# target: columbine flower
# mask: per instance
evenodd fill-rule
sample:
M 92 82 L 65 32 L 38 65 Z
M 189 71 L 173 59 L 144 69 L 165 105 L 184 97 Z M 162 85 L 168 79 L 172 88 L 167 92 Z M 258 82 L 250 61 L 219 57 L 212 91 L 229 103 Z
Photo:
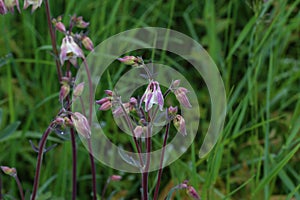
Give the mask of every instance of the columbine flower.
M 23 9 L 27 9 L 31 4 L 32 6 L 32 8 L 31 12 L 33 13 L 37 8 L 41 6 L 42 2 L 42 0 L 25 0 Z
M 178 132 L 179 132 L 184 136 L 186 136 L 187 135 L 186 130 L 186 126 L 184 118 L 180 115 L 176 115 L 176 116 L 173 120 L 174 127 L 176 128 Z
M 89 124 L 87 118 L 85 116 L 78 112 L 76 112 L 72 114 L 71 117 L 73 124 L 77 132 L 82 135 L 82 136 L 86 138 L 90 138 L 91 134 L 91 132 Z
M 142 58 L 140 57 L 130 56 L 126 56 L 122 58 L 118 58 L 118 60 L 126 65 L 131 65 L 135 67 L 142 65 L 144 62 Z
M 15 168 L 11 168 L 6 166 L 1 166 L 2 171 L 6 174 L 10 176 L 15 177 L 17 176 L 17 172 Z
M 73 37 L 71 36 L 65 36 L 62 41 L 60 56 L 61 65 L 63 65 L 65 60 L 69 60 L 74 66 L 77 66 L 77 57 L 84 58 L 84 55 L 81 49 L 74 41 Z
M 159 84 L 157 81 L 151 81 L 148 86 L 146 90 L 141 99 L 141 103 L 143 100 L 145 103 L 145 109 L 147 112 L 152 108 L 153 104 L 155 104 L 159 105 L 159 109 L 162 111 L 163 110 L 164 100 Z
M 86 22 L 84 21 L 82 16 L 76 17 L 77 16 L 73 16 L 73 20 L 75 21 L 75 26 L 79 28 L 87 28 L 89 26 L 89 22 Z
M 6 6 L 4 2 L 4 0 L 0 0 L 0 14 L 3 15 L 7 13 L 7 9 Z
M 171 90 L 175 95 L 180 104 L 187 108 L 191 108 L 192 107 L 190 103 L 186 94 L 188 93 L 188 90 L 187 89 L 183 87 L 179 87 L 180 81 L 181 80 L 175 80 L 171 85 L 170 90 L 171 88 Z
M 19 10 L 19 14 L 21 12 L 20 9 L 18 0 L 0 0 L 0 14 L 4 15 L 5 13 L 6 15 L 9 10 L 12 13 L 14 13 L 14 8 L 16 5 L 18 12 Z

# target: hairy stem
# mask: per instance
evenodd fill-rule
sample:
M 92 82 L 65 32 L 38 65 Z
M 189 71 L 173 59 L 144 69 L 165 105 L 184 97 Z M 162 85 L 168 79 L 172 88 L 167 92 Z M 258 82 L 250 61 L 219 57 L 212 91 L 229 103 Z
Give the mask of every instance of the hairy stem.
M 45 143 L 46 145 L 47 138 L 51 132 L 52 127 L 53 123 L 53 121 L 48 127 L 44 133 L 41 139 L 39 146 L 38 155 L 37 159 L 36 172 L 34 178 L 33 190 L 32 191 L 31 200 L 35 200 L 38 188 L 39 180 L 40 177 L 40 173 L 42 161 L 44 151 Z
M 165 151 L 165 147 L 166 145 L 169 132 L 170 123 L 169 122 L 166 126 L 165 136 L 164 139 L 163 144 L 162 153 L 160 161 L 160 165 L 158 175 L 157 183 L 155 189 L 154 196 L 153 200 L 157 200 L 158 198 L 159 189 L 162 175 L 163 168 L 163 164 Z

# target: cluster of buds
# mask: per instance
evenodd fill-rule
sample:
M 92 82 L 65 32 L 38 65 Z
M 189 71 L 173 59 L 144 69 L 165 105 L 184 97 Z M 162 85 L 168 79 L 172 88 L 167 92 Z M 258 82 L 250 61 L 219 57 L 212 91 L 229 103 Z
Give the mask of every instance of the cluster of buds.
M 19 4 L 19 1 L 17 0 L 0 0 L 0 14 L 3 15 L 7 14 L 9 12 L 14 13 L 14 8 L 15 6 L 20 14 L 21 12 Z M 23 9 L 27 9 L 30 5 L 32 5 L 32 9 L 31 12 L 33 13 L 37 8 L 41 6 L 42 2 L 42 0 L 25 0 Z
M 76 15 L 75 15 L 71 17 L 70 24 L 71 25 L 67 26 L 62 22 L 62 18 L 61 16 L 52 19 L 52 22 L 56 30 L 64 34 L 65 36 L 62 40 L 62 41 L 59 58 L 60 57 L 61 66 L 62 64 L 63 66 L 65 61 L 69 61 L 73 66 L 77 67 L 77 58 L 84 58 L 84 54 L 82 48 L 81 49 L 82 46 L 89 51 L 93 51 L 94 47 L 93 43 L 86 33 L 81 32 L 79 33 L 73 33 L 72 30 L 75 27 L 82 29 L 86 29 L 89 25 L 89 23 L 83 20 L 82 16 L 77 17 Z M 67 31 L 66 27 L 70 27 Z
M 105 90 L 105 92 L 107 96 L 97 101 L 96 100 L 96 104 L 100 105 L 99 110 L 105 111 L 111 109 L 112 107 L 113 92 L 110 90 Z
M 176 128 L 178 132 L 184 136 L 186 136 L 187 135 L 186 128 L 185 120 L 184 119 L 181 115 L 177 114 L 178 110 L 177 106 L 175 107 L 170 106 L 167 111 L 168 111 L 168 118 L 171 119 L 172 119 L 174 127 Z

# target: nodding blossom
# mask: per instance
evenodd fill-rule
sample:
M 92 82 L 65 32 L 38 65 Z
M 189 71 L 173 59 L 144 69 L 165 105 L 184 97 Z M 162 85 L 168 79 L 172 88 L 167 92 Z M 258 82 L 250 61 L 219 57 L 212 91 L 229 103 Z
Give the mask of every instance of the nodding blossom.
M 188 97 L 187 96 L 188 91 L 187 89 L 183 87 L 179 87 L 180 81 L 181 80 L 174 80 L 170 88 L 173 93 L 175 94 L 176 98 L 179 102 L 182 105 L 187 108 L 191 108 L 192 106 L 189 101 Z
M 73 124 L 77 132 L 81 135 L 86 138 L 90 138 L 91 134 L 91 130 L 87 119 L 85 116 L 78 112 L 76 112 L 72 114 L 71 117 Z
M 60 55 L 60 61 L 62 66 L 66 60 L 69 60 L 71 62 L 73 66 L 77 66 L 77 57 L 84 58 L 84 55 L 82 50 L 74 41 L 73 37 L 71 36 L 65 36 L 62 41 Z
M 14 8 L 16 5 L 18 12 L 19 10 L 19 14 L 21 12 L 20 9 L 18 0 L 0 0 L 0 14 L 5 15 L 3 14 L 7 14 L 8 11 L 12 13 L 14 13 Z
M 43 1 L 41 0 L 25 0 L 24 3 L 24 5 L 23 9 L 27 9 L 31 4 L 32 6 L 32 8 L 31 12 L 33 13 L 38 7 L 40 7 Z
M 177 114 L 175 118 L 173 120 L 174 127 L 178 130 L 178 132 L 182 134 L 184 136 L 186 136 L 187 135 L 186 128 L 185 120 L 184 119 L 181 115 Z
M 162 93 L 158 82 L 156 81 L 151 81 L 148 85 L 148 86 L 146 90 L 141 99 L 141 102 L 145 101 L 145 110 L 148 112 L 152 107 L 155 104 L 159 105 L 159 108 L 162 112 L 164 103 L 164 98 Z

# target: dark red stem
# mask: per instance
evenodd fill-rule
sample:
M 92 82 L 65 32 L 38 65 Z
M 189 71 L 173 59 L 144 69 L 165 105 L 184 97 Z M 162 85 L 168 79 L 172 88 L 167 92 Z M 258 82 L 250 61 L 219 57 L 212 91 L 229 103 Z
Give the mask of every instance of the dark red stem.
M 23 190 L 22 185 L 18 177 L 19 176 L 16 176 L 14 177 L 18 186 L 19 192 L 22 200 L 25 200 L 24 194 Z

